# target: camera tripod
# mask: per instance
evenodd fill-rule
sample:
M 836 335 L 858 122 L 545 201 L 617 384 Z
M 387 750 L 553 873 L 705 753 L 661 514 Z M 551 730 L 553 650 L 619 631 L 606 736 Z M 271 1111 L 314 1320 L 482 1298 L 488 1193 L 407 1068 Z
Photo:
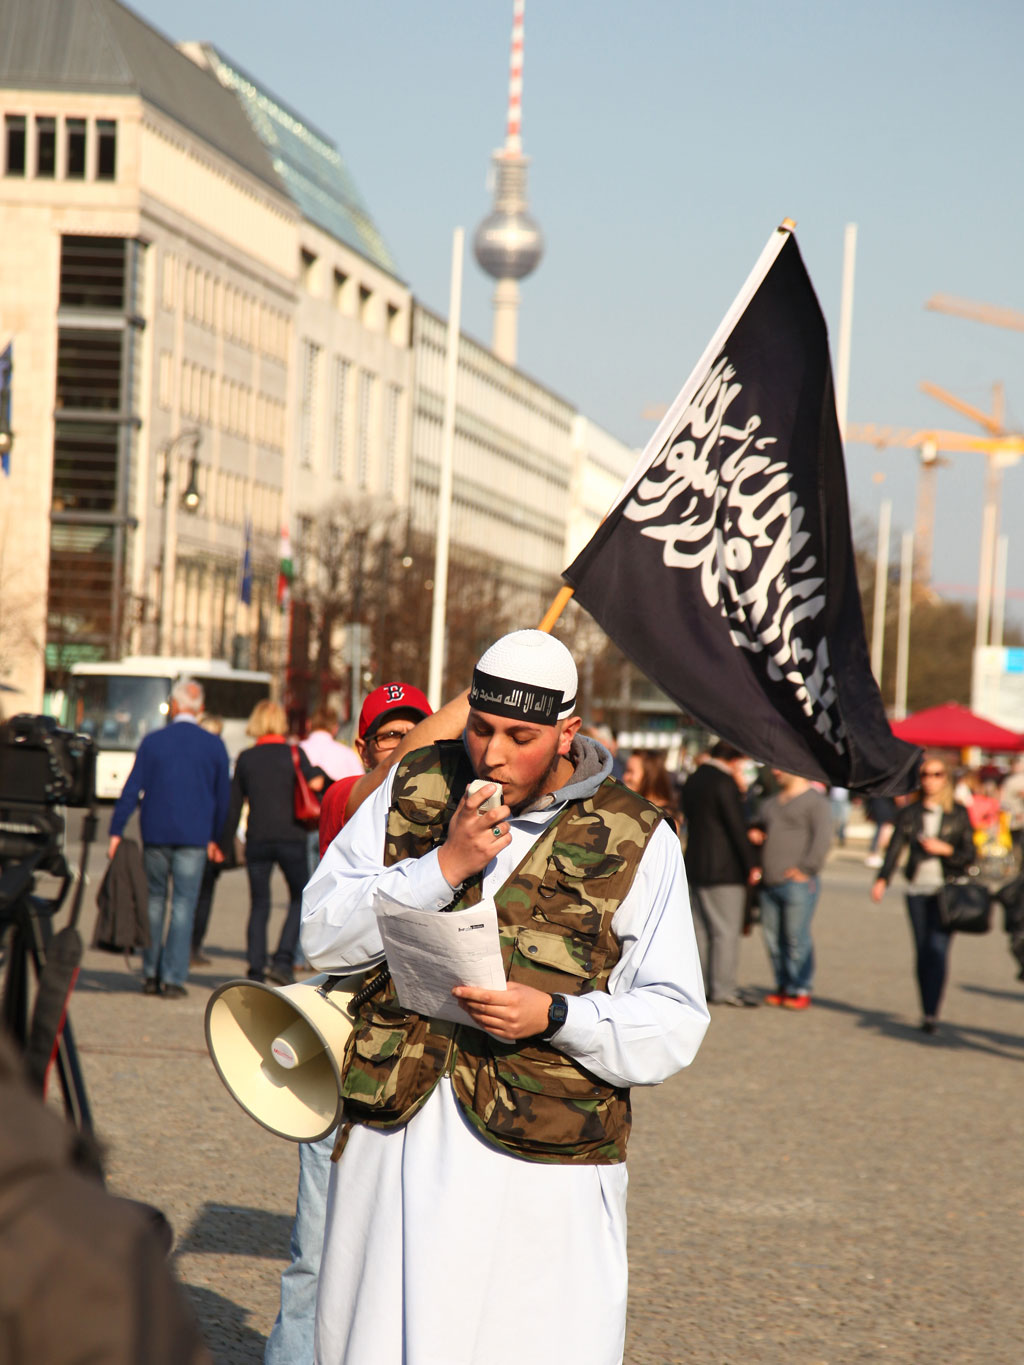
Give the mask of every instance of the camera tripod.
M 81 861 L 68 924 L 55 934 L 52 923 L 75 879 L 62 855 L 55 862 L 53 848 L 46 844 L 7 864 L 0 876 L 0 927 L 7 954 L 0 1019 L 25 1059 L 30 1082 L 42 1094 L 51 1065 L 55 1063 L 68 1118 L 82 1134 L 93 1135 L 91 1112 L 67 1008 L 81 959 L 82 944 L 77 925 L 83 899 L 88 849 L 95 835 L 97 820 L 95 810 L 88 808 L 83 823 Z M 61 884 L 55 896 L 47 898 L 33 894 L 38 873 L 56 868 Z M 30 963 L 36 984 L 34 1008 L 30 1011 Z

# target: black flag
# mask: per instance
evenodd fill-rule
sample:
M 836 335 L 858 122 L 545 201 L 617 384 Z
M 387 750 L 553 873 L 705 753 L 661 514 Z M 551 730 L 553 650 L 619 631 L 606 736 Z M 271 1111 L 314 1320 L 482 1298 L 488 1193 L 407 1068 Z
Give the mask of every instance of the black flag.
M 870 666 L 854 564 L 846 485 L 824 319 L 792 233 L 784 226 L 774 234 L 738 298 L 646 449 L 618 502 L 594 537 L 564 574 L 576 597 L 624 652 L 684 710 L 759 762 L 857 792 L 900 793 L 912 786 L 920 750 L 893 737 Z

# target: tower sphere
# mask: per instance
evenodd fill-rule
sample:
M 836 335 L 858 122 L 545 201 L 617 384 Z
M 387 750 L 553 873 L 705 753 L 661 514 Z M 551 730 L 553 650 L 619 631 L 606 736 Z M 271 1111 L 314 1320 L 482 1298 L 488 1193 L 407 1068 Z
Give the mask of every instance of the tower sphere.
M 479 226 L 474 237 L 474 253 L 481 268 L 495 279 L 523 279 L 535 269 L 543 254 L 543 235 L 535 222 L 526 212 L 495 209 Z

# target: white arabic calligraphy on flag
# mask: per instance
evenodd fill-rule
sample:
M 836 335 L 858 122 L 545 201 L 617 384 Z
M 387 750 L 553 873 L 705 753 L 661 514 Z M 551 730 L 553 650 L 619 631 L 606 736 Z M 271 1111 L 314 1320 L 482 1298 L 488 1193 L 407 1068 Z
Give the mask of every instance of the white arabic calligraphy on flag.
M 825 609 L 824 577 L 803 526 L 807 517 L 793 490 L 789 468 L 765 452 L 777 443 L 775 436 L 761 432 L 762 417 L 751 414 L 742 427 L 728 425 L 726 412 L 743 390 L 735 370 L 723 354 L 682 415 L 674 439 L 659 453 L 623 508 L 624 517 L 643 524 L 642 535 L 663 541 L 663 563 L 670 568 L 698 570 L 703 598 L 728 621 L 732 643 L 754 654 L 764 654 L 769 680 L 786 683 L 817 732 L 839 752 L 844 746 L 844 731 L 831 672 L 827 641 L 816 627 L 814 645 L 805 644 L 804 631 Z

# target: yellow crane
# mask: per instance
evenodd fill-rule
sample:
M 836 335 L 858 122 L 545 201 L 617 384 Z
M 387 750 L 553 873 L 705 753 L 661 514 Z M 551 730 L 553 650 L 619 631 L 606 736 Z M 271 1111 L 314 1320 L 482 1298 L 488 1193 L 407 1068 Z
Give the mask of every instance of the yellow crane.
M 920 386 L 924 392 L 980 425 L 989 434 L 982 436 L 948 430 L 883 427 L 873 424 L 852 424 L 847 432 L 847 441 L 872 444 L 877 447 L 898 446 L 918 449 L 921 466 L 915 522 L 915 555 L 919 578 L 926 586 L 930 583 L 934 536 L 935 473 L 946 461 L 940 460 L 940 452 L 971 452 L 986 456 L 986 479 L 980 557 L 976 642 L 979 647 L 988 644 L 995 573 L 995 557 L 1002 476 L 1003 469 L 1018 462 L 1024 454 L 1024 434 L 1007 432 L 1004 425 L 1004 400 L 1002 384 L 994 384 L 992 413 L 987 413 L 927 381 Z M 1024 328 L 1024 315 L 1018 315 Z
M 965 300 L 942 294 L 935 294 L 925 304 L 926 309 L 964 317 L 990 325 L 998 326 L 1013 330 L 1024 330 L 1024 313 L 1008 308 Z

